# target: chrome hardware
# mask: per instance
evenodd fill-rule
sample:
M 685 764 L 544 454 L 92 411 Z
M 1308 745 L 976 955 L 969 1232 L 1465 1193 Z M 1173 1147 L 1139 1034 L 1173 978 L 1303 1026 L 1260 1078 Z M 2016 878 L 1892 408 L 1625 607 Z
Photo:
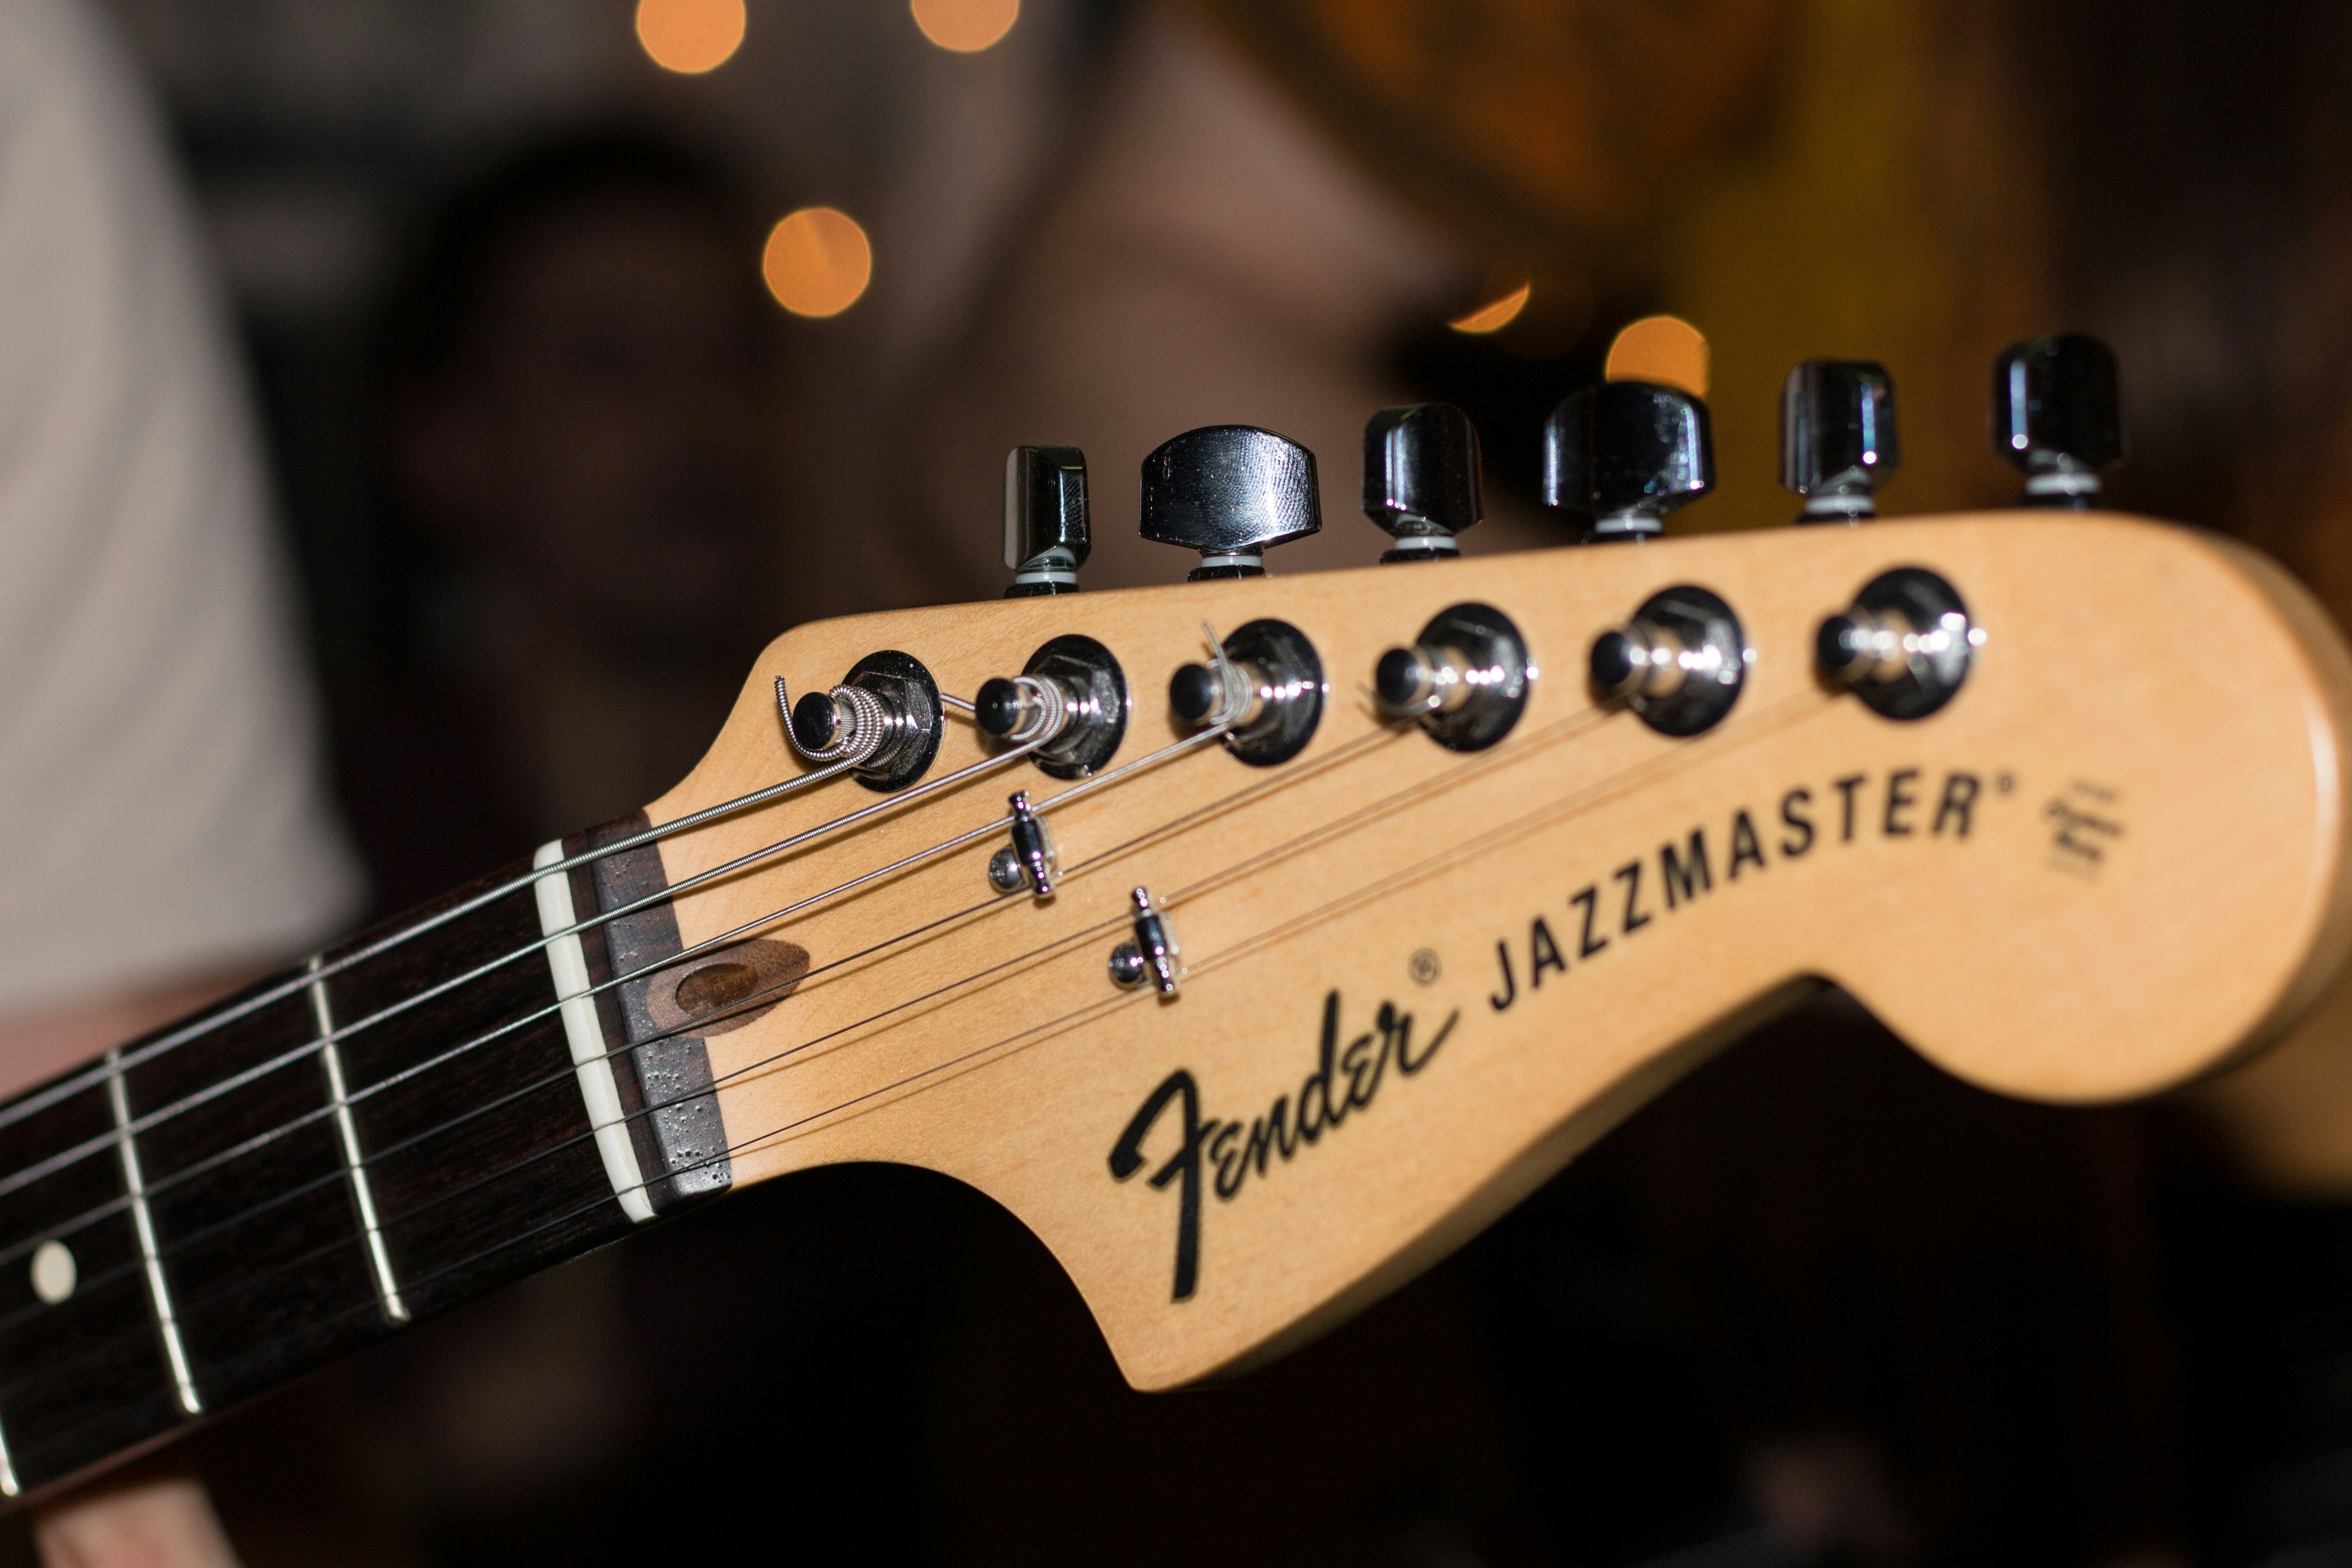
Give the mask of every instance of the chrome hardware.
M 1019 854 L 1009 847 L 998 849 L 992 857 L 987 867 L 988 880 L 999 892 L 1008 894 L 1020 890 L 1026 883 Z
M 1368 516 L 1394 539 L 1394 546 L 1381 556 L 1382 563 L 1450 559 L 1460 555 L 1455 535 L 1479 521 L 1483 511 L 1479 442 L 1469 416 L 1447 404 L 1424 404 L 1381 410 L 1366 424 L 1363 445 L 1363 506 Z
M 1175 996 L 1179 991 L 1179 950 L 1172 929 L 1164 912 L 1158 909 L 1148 888 L 1138 886 L 1130 895 L 1135 908 L 1132 917 L 1133 942 L 1118 944 L 1109 959 L 1109 973 L 1115 984 L 1130 989 L 1149 979 L 1160 996 Z
M 2116 361 L 2111 350 L 2097 338 L 2069 332 L 2013 344 L 2000 355 L 1994 366 L 1991 430 L 1994 447 L 2026 477 L 2017 505 L 2084 510 L 2098 501 L 2103 474 L 2129 456 L 2119 411 Z
M 1645 602 L 1627 623 L 1599 637 L 1591 648 L 1590 671 L 1593 689 L 1602 700 L 1622 702 L 1658 732 L 1679 737 L 1699 733 L 1721 721 L 1737 700 L 1752 655 L 1736 616 L 1722 599 L 1706 590 L 1687 584 L 1666 589 Z
M 1874 493 L 1888 481 L 1900 461 L 1891 378 L 1876 363 L 1816 359 L 1796 365 L 1784 380 L 1780 408 L 1780 484 L 1805 500 L 1799 523 L 1857 522 L 1876 516 Z
M 1057 868 L 1055 851 L 1045 824 L 1034 812 L 1027 791 L 1015 791 L 1009 799 L 1012 819 L 1010 829 L 1011 846 L 991 860 L 990 879 L 1002 890 L 1010 892 L 1025 883 L 1040 900 L 1052 898 Z M 1013 877 L 1010 886 L 1003 880 L 997 862 L 1010 854 Z
M 1500 611 L 1478 603 L 1452 605 L 1423 627 L 1414 646 L 1390 649 L 1374 666 L 1375 703 L 1391 719 L 1415 719 L 1440 743 L 1462 752 L 1482 749 L 1502 739 L 1516 723 L 1526 704 L 1529 685 L 1536 674 L 1516 626 Z
M 1921 568 L 1896 568 L 1869 582 L 1846 611 L 1823 620 L 1816 640 L 1816 663 L 1822 681 L 1836 689 L 1850 689 L 1877 713 L 1895 720 L 1915 720 L 1935 712 L 1952 699 L 1967 677 L 1974 650 L 1983 645 L 1984 632 L 1971 624 L 1965 605 L 1948 581 Z
M 1090 548 L 1084 455 L 1076 447 L 1023 446 L 1007 452 L 1004 488 L 1004 563 L 1015 575 L 1004 596 L 1013 598 L 1077 593 L 1076 571 L 1087 559 Z
M 1244 763 L 1264 767 L 1287 761 L 1306 746 L 1318 727 L 1326 690 L 1319 658 L 1303 633 L 1281 620 L 1264 619 L 1248 623 L 1221 643 L 1204 625 L 1212 650 L 1210 663 L 1181 666 L 1171 679 L 1169 705 L 1179 719 L 1198 728 L 1222 727 L 1225 746 Z
M 936 754 L 946 700 L 922 663 L 901 652 L 887 649 L 861 658 L 841 683 L 824 692 L 808 691 L 794 702 L 782 676 L 774 683 L 787 742 L 801 761 L 818 765 L 848 763 L 860 782 L 877 791 L 894 791 L 921 776 Z
M 980 687 L 974 706 L 975 721 L 984 732 L 1013 744 L 1034 745 L 1037 764 L 1051 776 L 1068 779 L 1088 776 L 1110 759 L 1124 736 L 1129 701 L 1123 673 L 1108 650 L 1090 637 L 1073 636 L 1053 639 L 1034 654 L 1024 675 L 992 679 Z

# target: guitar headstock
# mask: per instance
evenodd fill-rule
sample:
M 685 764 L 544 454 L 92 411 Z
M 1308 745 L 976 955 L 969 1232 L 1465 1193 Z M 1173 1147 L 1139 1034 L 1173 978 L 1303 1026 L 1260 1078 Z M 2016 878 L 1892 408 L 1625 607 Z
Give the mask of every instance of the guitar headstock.
M 808 970 L 784 999 L 707 1040 L 739 1181 L 849 1159 L 919 1163 L 983 1189 L 1027 1222 L 1067 1266 L 1134 1383 L 1173 1385 L 1265 1355 L 1393 1286 L 1497 1214 L 1716 1044 L 1813 985 L 1843 985 L 1920 1051 L 1974 1083 L 2054 1101 L 2141 1095 L 2210 1070 L 2290 1022 L 2347 947 L 2344 719 L 2352 670 L 2316 608 L 2275 567 L 2223 540 L 2110 514 L 2016 512 L 1710 537 L 908 611 L 800 626 L 767 649 L 716 750 L 651 816 L 667 822 L 803 771 L 780 722 L 775 686 L 820 690 L 888 650 L 961 698 L 1090 643 L 1116 665 L 1120 723 L 1090 774 L 1024 755 L 943 787 L 877 792 L 844 777 L 675 837 L 661 850 L 672 885 L 754 856 L 676 900 L 688 947 L 734 931 L 800 949 Z M 1822 626 L 1907 571 L 1953 594 L 1961 678 L 1933 708 L 1824 676 Z M 1380 706 L 1381 657 L 1482 623 L 1507 626 L 1528 666 L 1507 732 L 1468 734 Z M 1720 712 L 1602 699 L 1587 665 L 1596 644 L 1664 594 L 1695 649 L 1712 600 L 1736 622 L 1737 667 L 1685 661 L 1694 679 L 1738 678 Z M 1320 708 L 1301 743 L 1201 735 L 1201 691 L 1169 693 L 1171 673 L 1209 661 L 1203 624 L 1258 663 L 1306 647 L 1321 672 L 1282 700 Z M 1026 791 L 1054 850 L 1050 898 L 992 882 L 1013 790 Z M 1175 939 L 1174 994 L 1114 982 L 1114 950 L 1139 942 L 1139 887 Z M 921 778 L 934 784 L 1010 749 L 951 712 Z

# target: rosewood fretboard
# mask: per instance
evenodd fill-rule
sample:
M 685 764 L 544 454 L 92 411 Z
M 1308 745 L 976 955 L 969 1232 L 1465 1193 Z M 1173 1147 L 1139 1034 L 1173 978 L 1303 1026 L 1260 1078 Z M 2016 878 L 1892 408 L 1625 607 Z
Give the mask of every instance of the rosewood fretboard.
M 726 1148 L 701 1039 L 677 1031 L 678 970 L 622 981 L 679 953 L 656 849 L 642 846 L 564 874 L 577 938 L 548 938 L 564 900 L 529 882 L 444 924 L 338 970 L 340 962 L 529 870 L 513 867 L 0 1107 L 0 1490 L 14 1498 L 48 1489 L 427 1315 L 625 1233 L 635 1222 L 730 1185 Z M 564 842 L 566 857 L 641 832 L 642 816 Z M 167 1049 L 157 1045 L 276 990 L 284 994 Z M 560 1007 L 564 975 L 591 992 Z

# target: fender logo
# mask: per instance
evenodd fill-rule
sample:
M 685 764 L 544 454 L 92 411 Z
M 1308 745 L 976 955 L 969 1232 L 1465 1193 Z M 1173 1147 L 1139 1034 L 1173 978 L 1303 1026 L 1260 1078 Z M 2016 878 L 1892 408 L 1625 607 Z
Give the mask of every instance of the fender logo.
M 1374 1027 L 1339 1047 L 1341 995 L 1335 989 L 1326 996 L 1317 1063 L 1297 1089 L 1295 1110 L 1290 1094 L 1277 1096 L 1267 1111 L 1247 1122 L 1202 1116 L 1199 1087 L 1191 1071 L 1179 1068 L 1154 1089 L 1131 1119 L 1108 1156 L 1110 1174 L 1125 1183 L 1144 1167 L 1143 1142 L 1172 1104 L 1179 1108 L 1181 1141 L 1175 1152 L 1147 1181 L 1155 1191 L 1178 1186 L 1178 1217 L 1172 1300 L 1184 1302 L 1194 1295 L 1198 1281 L 1203 1173 L 1209 1171 L 1219 1201 L 1233 1202 L 1253 1173 L 1264 1179 L 1276 1154 L 1286 1164 L 1300 1150 L 1341 1127 L 1352 1112 L 1370 1107 L 1392 1062 L 1401 1076 L 1414 1077 L 1426 1067 L 1455 1027 L 1458 1008 L 1416 1050 L 1413 1016 L 1383 1001 L 1375 1016 Z

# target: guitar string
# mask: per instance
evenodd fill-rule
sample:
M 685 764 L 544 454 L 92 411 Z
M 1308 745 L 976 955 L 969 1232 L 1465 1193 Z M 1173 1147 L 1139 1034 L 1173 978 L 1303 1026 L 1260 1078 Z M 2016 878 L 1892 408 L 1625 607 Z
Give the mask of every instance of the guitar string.
M 716 935 L 682 951 L 591 986 L 580 995 L 591 998 L 626 983 L 689 962 L 711 951 L 729 946 L 762 929 L 841 894 L 1005 829 L 1013 819 L 1008 816 L 929 847 Z M 248 1069 L 150 1113 L 132 1123 L 129 1131 L 133 1135 L 173 1112 L 181 1111 L 288 1065 L 394 1011 L 389 1007 Z M 508 1020 L 484 1034 L 394 1073 L 346 1096 L 345 1104 L 355 1104 L 449 1063 L 472 1050 L 560 1013 L 560 1002 Z M 1131 763 L 1084 781 L 1032 807 L 1040 815 L 1136 771 L 1157 764 L 1223 736 L 1225 728 L 1213 726 Z M 306 1112 L 160 1179 L 147 1189 L 151 1195 L 175 1182 L 253 1151 L 335 1112 L 331 1104 Z M 110 1133 L 67 1150 L 0 1180 L 1 1197 L 114 1145 L 118 1135 Z M 885 947 L 919 936 L 940 922 L 936 921 L 884 941 L 867 952 L 851 955 L 795 978 L 795 984 Z M 128 1201 L 118 1197 L 65 1222 L 68 1227 L 119 1211 Z M 0 1251 L 0 1264 L 12 1260 L 57 1230 L 30 1237 Z M 978 905 L 955 916 L 990 910 L 1005 902 L 1000 899 Z M 705 878 L 693 878 L 676 885 L 680 891 Z M 600 1054 L 607 1060 L 629 1046 Z M 805 838 L 825 830 L 820 827 L 799 837 Z M 825 827 L 836 826 L 851 818 L 841 818 Z
M 1206 973 L 1293 929 L 1324 921 L 1348 907 L 1381 895 L 1421 877 L 1430 875 L 1464 858 L 1487 853 L 1514 838 L 1539 829 L 1560 818 L 1580 813 L 1662 775 L 1693 764 L 1693 752 L 1676 752 L 1639 764 L 1497 826 L 1474 839 L 1446 850 L 1256 935 L 1187 967 L 1187 973 Z M 1412 799 L 1458 784 L 1467 769 L 1434 776 L 1383 801 L 1372 803 L 1342 818 L 1322 825 L 1245 863 L 1240 863 L 1171 892 L 1168 906 L 1199 895 L 1243 872 L 1345 832 L 1363 819 L 1409 805 Z M 1116 929 L 1125 921 L 1121 916 L 1068 934 L 1054 942 L 903 1002 L 887 1010 L 732 1071 L 715 1082 L 711 1089 L 677 1097 L 632 1114 L 643 1114 L 716 1089 L 719 1084 L 766 1068 L 784 1058 L 934 997 L 1005 967 L 1030 961 Z M 986 1053 L 1038 1030 L 1066 1026 L 1072 1020 L 1106 1006 L 1137 999 L 1133 994 L 1121 994 L 1057 1020 L 909 1076 L 733 1145 L 708 1160 L 664 1174 L 663 1180 L 688 1173 L 805 1125 Z M 1824 703 L 1803 707 L 1805 694 L 1799 693 L 1756 714 L 1737 739 L 1723 737 L 1724 748 L 1762 738 L 1823 709 Z M 580 1135 L 511 1164 L 505 1172 L 494 1173 L 384 1222 L 387 1227 L 416 1216 L 432 1207 L 593 1136 L 593 1132 Z M 263 1272 L 261 1279 L 355 1243 L 346 1237 Z M 248 1279 L 183 1306 L 183 1315 L 245 1290 L 261 1280 Z M 150 1331 L 142 1323 L 127 1330 L 113 1339 L 137 1339 Z M 600 1199 L 556 1222 L 592 1211 L 604 1199 Z M 740 1009 L 761 1005 L 754 998 L 735 1005 Z M 1085 863 L 1094 865 L 1109 857 L 1108 852 Z M 18 1385 L 0 1389 L 1 1395 Z M 1381 738 L 1378 731 L 1363 740 Z M 1150 834 L 1129 843 L 1142 842 Z M 549 1081 L 562 1081 L 560 1074 Z M 366 1305 L 376 1304 L 372 1296 Z
M 298 1062 L 545 948 L 555 942 L 603 925 L 711 882 L 737 875 L 756 865 L 877 815 L 912 804 L 920 795 L 954 787 L 1029 754 L 1040 742 L 1030 742 L 751 852 L 640 899 L 561 929 L 397 1001 L 147 1112 L 129 1124 L 0 1178 L 0 1197 L 136 1136 L 153 1126 Z M 1008 816 L 946 845 L 933 846 L 908 858 L 909 863 L 1007 826 Z M 39 1110 L 68 1097 L 63 1082 L 27 1098 L 47 1102 L 28 1109 Z M 1162 760 L 1209 735 L 1204 731 L 1129 765 Z M 842 885 L 845 889 L 902 868 L 894 865 Z M 104 1081 L 112 1072 L 100 1070 L 95 1077 L 82 1075 L 81 1089 Z M 511 1022 L 506 1030 L 558 1012 L 552 1005 L 539 1015 Z M 698 953 L 674 954 L 650 968 L 672 966 Z M 1042 810 L 1080 792 L 1073 788 L 1034 808 Z M 134 1059 L 127 1053 L 120 1066 L 126 1071 Z M 842 889 L 829 889 L 810 900 L 823 900 Z M 713 941 L 734 940 L 740 931 Z M 543 875 L 557 875 L 552 865 Z
M 116 1068 L 94 1067 L 0 1105 L 1 1130 L 106 1079 L 111 1071 L 128 1069 L 184 1046 L 276 1002 L 307 990 L 310 985 L 375 959 L 416 938 L 534 885 L 539 880 L 635 849 L 851 772 L 856 763 L 845 761 L 726 801 L 614 843 L 511 878 L 332 959 L 317 953 L 318 968 L 299 965 L 257 994 L 229 1001 L 127 1054 Z
M 1303 926 L 1327 921 L 1353 905 L 1377 898 L 1460 861 L 1494 852 L 1511 841 L 1593 807 L 1688 763 L 1691 752 L 1676 752 L 1640 764 L 1444 851 L 1186 966 L 1187 974 L 1208 973 Z M 1150 993 L 1116 994 L 1041 1025 L 1030 1027 L 735 1143 L 718 1153 L 657 1178 L 675 1179 L 741 1154 L 898 1089 L 904 1089 L 1040 1034 L 1063 1031 L 1112 1008 L 1141 1002 Z M 414 1277 L 405 1285 L 412 1294 L 441 1278 L 596 1212 L 615 1200 L 601 1192 L 594 1199 L 442 1267 Z M 1825 703 L 1801 708 L 1802 692 L 1764 710 L 1738 738 L 1744 745 L 1827 709 Z M 262 1347 L 205 1369 L 208 1382 L 232 1374 L 272 1353 L 272 1347 Z M 313 1329 L 379 1309 L 373 1294 L 313 1322 Z M 1228 869 L 1180 889 L 1170 898 L 1192 897 L 1234 872 Z M 1 1398 L 51 1374 L 47 1369 L 0 1389 Z M 317 1251 L 321 1256 L 338 1247 L 356 1245 L 356 1238 L 345 1238 Z M 97 1423 L 95 1419 L 51 1441 L 58 1442 Z M 1122 923 L 1115 920 L 1099 923 L 1097 933 Z M 1308 837 L 1328 837 L 1326 829 L 1318 829 Z M 142 1324 L 131 1337 L 152 1331 Z M 1768 716 L 1782 721 L 1766 725 Z

